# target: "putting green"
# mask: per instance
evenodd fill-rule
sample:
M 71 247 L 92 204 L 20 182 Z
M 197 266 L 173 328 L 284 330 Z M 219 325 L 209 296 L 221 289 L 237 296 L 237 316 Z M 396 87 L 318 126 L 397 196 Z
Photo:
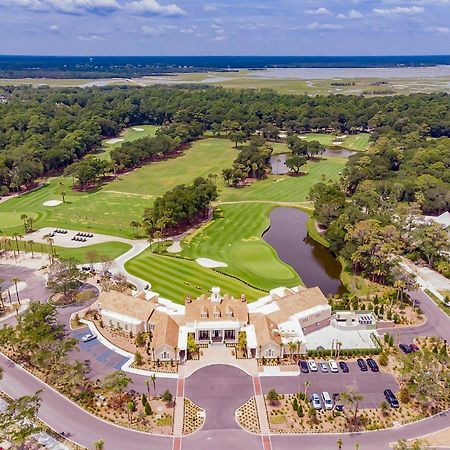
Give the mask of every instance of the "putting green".
M 21 218 L 22 214 L 32 218 L 34 221 L 38 215 L 34 212 L 18 210 L 13 211 L 0 211 L 0 226 L 2 230 L 10 227 L 21 228 L 18 232 L 24 232 L 24 226 L 23 221 Z
M 200 231 L 195 233 L 192 238 L 188 237 L 182 241 L 183 255 L 193 259 L 203 257 L 225 262 L 229 267 L 216 269 L 219 271 L 239 278 L 261 289 L 266 290 L 281 286 L 291 286 L 298 285 L 301 281 L 295 271 L 279 259 L 273 248 L 262 239 L 262 235 L 269 225 L 269 214 L 274 205 L 259 203 L 224 205 L 219 206 L 224 216 L 214 220 Z

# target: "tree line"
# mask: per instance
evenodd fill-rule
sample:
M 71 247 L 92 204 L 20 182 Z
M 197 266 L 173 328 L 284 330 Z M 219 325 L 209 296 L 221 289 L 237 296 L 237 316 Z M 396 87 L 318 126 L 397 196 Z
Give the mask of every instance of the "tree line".
M 449 249 L 447 232 L 439 224 L 422 219 L 422 214 L 436 215 L 450 209 L 450 138 L 431 140 L 414 132 L 403 136 L 398 135 L 379 139 L 368 151 L 350 157 L 339 182 L 321 181 L 312 187 L 309 197 L 314 203 L 314 217 L 325 229 L 325 236 L 333 252 L 341 256 L 350 263 L 354 271 L 381 283 L 404 285 L 411 288 L 411 280 L 400 271 L 398 256 L 405 256 L 413 260 L 423 260 L 430 268 L 434 268 L 445 274 L 450 272 L 450 265 L 445 251 Z
M 164 126 L 163 134 L 184 144 L 208 131 L 217 134 L 225 130 L 236 143 L 244 142 L 247 136 L 260 132 L 265 139 L 277 139 L 281 128 L 289 134 L 312 131 L 348 133 L 371 130 L 374 137 L 418 132 L 431 137 L 450 136 L 450 121 L 449 96 L 445 94 L 419 94 L 407 96 L 369 98 L 352 96 L 326 96 L 286 95 L 267 90 L 244 90 L 234 91 L 210 87 L 110 87 L 49 89 L 51 88 L 6 87 L 7 103 L 0 103 L 0 194 L 5 196 L 9 192 L 31 187 L 37 178 L 44 174 L 63 170 L 72 163 L 80 161 L 85 155 L 99 151 L 102 138 L 113 137 L 126 127 L 138 124 L 151 124 Z M 152 147 L 156 142 L 145 142 L 145 149 L 114 152 L 116 162 L 125 167 L 145 161 L 148 156 L 146 146 Z

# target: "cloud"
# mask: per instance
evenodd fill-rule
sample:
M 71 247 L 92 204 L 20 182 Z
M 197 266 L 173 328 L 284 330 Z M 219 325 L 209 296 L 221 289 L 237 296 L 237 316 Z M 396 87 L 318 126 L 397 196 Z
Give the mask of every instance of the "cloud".
M 41 12 L 56 12 L 66 14 L 78 15 L 90 12 L 96 14 L 104 14 L 119 10 L 121 7 L 116 0 L 0 0 L 0 6 L 10 6 L 22 8 L 29 10 Z
M 450 33 L 450 27 L 436 26 L 430 26 L 425 29 L 425 31 L 435 33 L 445 34 Z
M 397 7 L 386 9 L 375 8 L 374 7 L 373 12 L 378 15 L 388 16 L 395 15 L 411 15 L 420 14 L 424 12 L 424 8 L 420 6 L 416 6 L 406 7 L 397 6 Z
M 92 35 L 81 35 L 77 37 L 78 40 L 83 41 L 92 41 L 90 42 L 97 41 L 105 41 L 105 38 L 101 36 L 94 34 L 90 34 Z
M 166 6 L 161 5 L 155 0 L 136 0 L 129 3 L 123 7 L 127 10 L 141 14 L 155 15 L 170 16 L 181 16 L 186 15 L 186 12 L 175 4 L 164 5 Z
M 319 8 L 311 10 L 306 10 L 305 13 L 311 15 L 330 15 L 331 13 L 329 10 L 323 7 L 319 7 Z
M 211 40 L 216 41 L 224 41 L 226 38 L 226 36 L 222 34 L 217 36 L 216 36 Z
M 208 12 L 212 12 L 217 10 L 217 7 L 214 5 L 210 5 L 208 4 L 203 6 L 203 11 Z
M 153 26 L 145 25 L 141 27 L 142 32 L 147 35 L 159 36 L 162 35 L 167 31 L 176 29 L 177 27 L 169 25 L 160 25 L 155 27 Z
M 51 33 L 55 33 L 56 34 L 60 33 L 60 27 L 59 29 L 58 25 L 57 25 L 54 24 L 50 25 L 48 29 Z
M 363 14 L 360 12 L 356 10 L 352 9 L 347 14 L 341 13 L 336 16 L 340 19 L 359 19 L 363 18 Z
M 0 0 L 0 6 L 12 6 L 40 12 L 54 12 L 72 15 L 80 15 L 90 13 L 101 15 L 109 14 L 120 10 L 132 13 L 168 16 L 178 16 L 185 15 L 185 11 L 174 4 L 162 5 L 155 0 L 137 0 L 130 2 L 119 4 L 117 0 Z
M 309 24 L 305 27 L 309 30 L 322 30 L 326 31 L 337 30 L 341 30 L 344 28 L 340 25 L 314 22 Z

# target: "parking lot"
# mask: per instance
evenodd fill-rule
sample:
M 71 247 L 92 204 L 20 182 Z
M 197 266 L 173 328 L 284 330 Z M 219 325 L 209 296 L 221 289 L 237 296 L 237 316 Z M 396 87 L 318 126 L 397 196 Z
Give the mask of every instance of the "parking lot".
M 303 382 L 308 381 L 311 383 L 307 391 L 308 396 L 315 392 L 319 394 L 325 390 L 331 394 L 352 390 L 362 395 L 363 399 L 360 403 L 361 407 L 366 408 L 379 407 L 382 401 L 385 400 L 383 393 L 385 389 L 390 388 L 393 392 L 397 392 L 399 388 L 393 376 L 382 372 L 373 372 L 369 370 L 366 372 L 362 372 L 356 362 L 348 362 L 349 369 L 349 373 L 344 373 L 340 371 L 337 373 L 322 373 L 319 368 L 318 372 L 300 373 L 300 375 L 287 377 L 273 376 L 261 377 L 261 383 L 264 394 L 274 387 L 279 393 L 292 393 L 306 390 Z M 321 360 L 315 360 L 317 365 Z

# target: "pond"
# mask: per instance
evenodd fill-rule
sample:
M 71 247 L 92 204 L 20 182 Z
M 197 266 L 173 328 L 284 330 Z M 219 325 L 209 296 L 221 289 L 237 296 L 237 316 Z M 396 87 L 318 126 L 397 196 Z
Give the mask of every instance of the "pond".
M 309 237 L 307 233 L 307 226 L 308 214 L 298 209 L 286 207 L 277 207 L 270 212 L 270 228 L 263 234 L 263 239 L 275 249 L 280 259 L 294 269 L 307 287 L 319 286 L 325 295 L 343 294 L 345 289 L 340 280 L 341 265 L 329 250 Z
M 270 163 L 272 171 L 272 174 L 277 175 L 285 174 L 289 172 L 289 168 L 285 164 L 286 159 L 287 159 L 292 155 L 289 153 L 283 153 L 281 154 L 273 155 L 270 159 Z M 355 152 L 342 148 L 327 148 L 321 156 L 324 157 L 343 157 L 347 158 L 355 153 Z

